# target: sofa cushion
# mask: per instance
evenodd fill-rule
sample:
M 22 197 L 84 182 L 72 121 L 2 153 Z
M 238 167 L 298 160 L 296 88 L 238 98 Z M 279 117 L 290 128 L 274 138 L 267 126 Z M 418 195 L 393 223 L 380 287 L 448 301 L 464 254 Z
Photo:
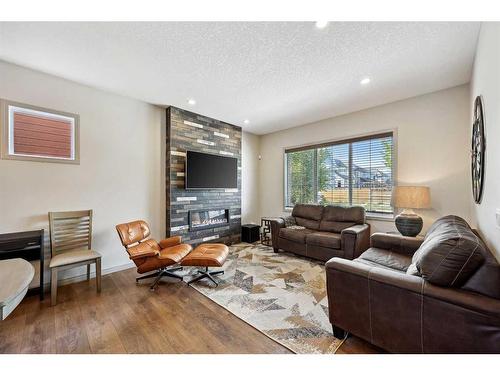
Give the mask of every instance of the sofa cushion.
M 305 244 L 306 235 L 307 235 L 313 232 L 312 230 L 308 229 L 303 229 L 285 228 L 281 228 L 279 232 L 279 237 L 295 242 Z
M 347 228 L 356 224 L 365 224 L 365 211 L 363 207 L 352 207 L 330 206 L 325 206 L 319 228 L 322 231 L 326 231 L 338 233 Z
M 384 249 L 376 248 L 370 248 L 363 253 L 356 259 L 360 260 L 365 261 L 383 266 L 383 267 L 400 271 L 406 272 L 411 263 L 412 259 L 411 256 L 388 250 Z
M 323 211 L 323 206 L 319 205 L 305 204 L 298 204 L 294 206 L 292 212 L 292 216 L 295 217 L 296 224 L 310 229 L 319 230 L 319 223 L 321 219 Z
M 328 232 L 314 232 L 306 235 L 306 243 L 312 245 L 320 246 L 335 249 L 341 249 L 341 238 L 340 234 Z
M 472 231 L 465 220 L 457 216 L 450 215 L 438 219 L 431 227 L 427 233 L 424 241 L 413 257 L 413 261 L 422 277 L 431 283 L 442 286 L 449 287 L 460 287 L 468 280 L 481 265 L 484 260 L 483 251 L 484 253 L 483 244 Z

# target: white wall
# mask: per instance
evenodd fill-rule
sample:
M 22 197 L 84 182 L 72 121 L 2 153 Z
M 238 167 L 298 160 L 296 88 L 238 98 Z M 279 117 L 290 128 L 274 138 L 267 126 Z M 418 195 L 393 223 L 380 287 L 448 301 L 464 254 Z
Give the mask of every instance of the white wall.
M 486 144 L 486 164 L 483 196 L 481 204 L 472 203 L 472 214 L 473 220 L 490 248 L 495 251 L 498 259 L 500 259 L 500 228 L 496 225 L 495 216 L 496 209 L 500 209 L 500 152 L 499 148 L 500 134 L 500 23 L 482 23 L 473 70 L 471 86 L 471 94 L 469 106 L 472 110 L 471 104 L 477 95 L 482 95 L 484 108 Z M 472 119 L 472 111 L 469 118 Z
M 396 129 L 397 167 L 397 179 L 399 184 L 414 184 L 431 186 L 432 209 L 419 211 L 424 220 L 424 231 L 438 217 L 449 214 L 456 214 L 470 221 L 469 142 L 469 85 L 464 85 L 453 88 L 384 105 L 302 126 L 262 136 L 260 150 L 262 156 L 260 172 L 260 214 L 265 215 L 283 215 L 283 178 L 284 148 L 339 139 L 388 130 Z M 396 230 L 393 222 L 370 220 L 374 231 Z
M 242 197 L 241 208 L 241 224 L 260 223 L 259 206 L 259 166 L 260 140 L 260 136 L 247 132 L 242 132 L 242 189 L 241 193 Z
M 80 114 L 81 165 L 0 160 L 0 233 L 43 228 L 48 230 L 47 211 L 94 209 L 93 247 L 103 255 L 103 270 L 118 269 L 131 264 L 119 240 L 115 230 L 116 224 L 134 219 L 142 218 L 150 223 L 153 236 L 158 237 L 164 235 L 164 183 L 161 150 L 163 142 L 161 135 L 161 109 L 138 101 L 111 94 L 48 75 L 6 63 L 0 61 L 0 97 L 33 105 Z M 81 267 L 76 272 L 66 273 L 63 277 L 73 276 L 84 271 Z

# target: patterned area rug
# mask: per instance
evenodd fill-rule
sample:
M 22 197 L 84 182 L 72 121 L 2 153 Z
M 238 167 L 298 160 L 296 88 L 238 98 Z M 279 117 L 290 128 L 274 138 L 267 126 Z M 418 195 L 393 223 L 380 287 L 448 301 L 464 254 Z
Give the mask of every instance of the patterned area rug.
M 216 276 L 220 282 L 218 287 L 206 279 L 192 284 L 195 289 L 274 340 L 296 353 L 335 353 L 342 342 L 333 336 L 328 318 L 328 310 L 324 266 L 320 263 L 284 253 L 275 254 L 271 247 L 260 245 L 238 244 L 230 247 L 230 253 L 223 268 L 226 273 Z M 186 280 L 191 276 L 187 275 Z

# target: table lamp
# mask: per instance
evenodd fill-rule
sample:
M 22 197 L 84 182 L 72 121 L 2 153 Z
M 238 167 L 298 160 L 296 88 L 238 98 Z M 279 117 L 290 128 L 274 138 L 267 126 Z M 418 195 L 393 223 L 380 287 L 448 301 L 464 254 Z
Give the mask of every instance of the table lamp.
M 399 208 L 403 208 L 403 210 L 395 219 L 395 225 L 400 233 L 405 236 L 415 237 L 421 232 L 423 225 L 423 219 L 415 213 L 412 209 L 421 209 L 430 208 L 430 191 L 429 187 L 421 186 L 397 186 L 393 188 L 393 206 Z

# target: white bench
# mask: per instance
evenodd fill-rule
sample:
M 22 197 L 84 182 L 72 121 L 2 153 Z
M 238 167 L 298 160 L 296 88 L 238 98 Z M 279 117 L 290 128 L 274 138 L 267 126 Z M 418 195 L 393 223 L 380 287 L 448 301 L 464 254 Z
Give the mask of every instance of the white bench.
M 29 286 L 34 276 L 34 268 L 28 261 L 18 258 L 13 259 L 3 260 L 0 261 L 0 319 L 3 320 L 13 311 L 22 300 L 26 294 Z

